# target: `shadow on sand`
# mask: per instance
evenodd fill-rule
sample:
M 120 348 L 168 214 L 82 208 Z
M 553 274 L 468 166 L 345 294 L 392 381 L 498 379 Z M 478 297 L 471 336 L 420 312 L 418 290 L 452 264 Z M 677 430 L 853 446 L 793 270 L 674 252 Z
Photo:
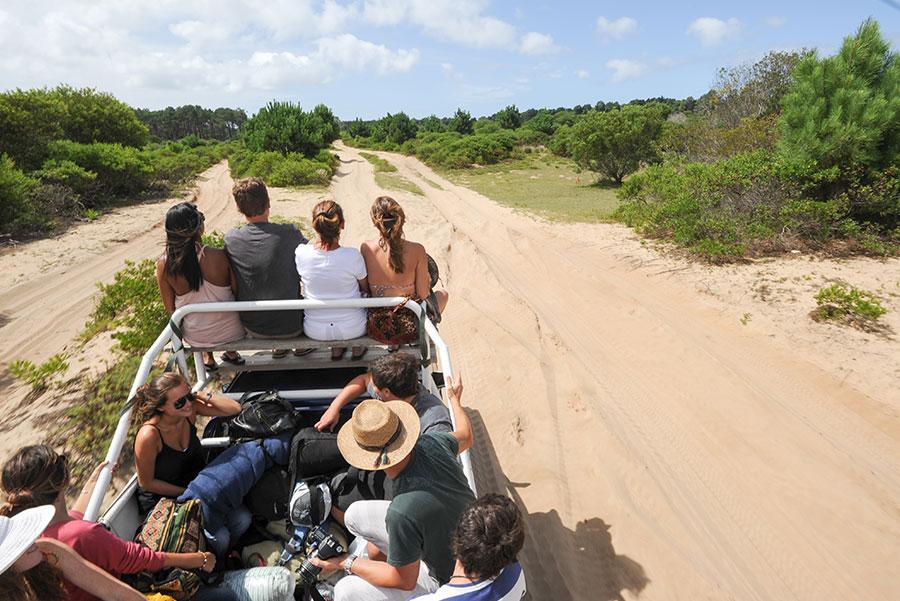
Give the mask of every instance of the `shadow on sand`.
M 593 518 L 579 522 L 573 530 L 565 526 L 556 510 L 545 512 L 529 512 L 517 490 L 530 484 L 510 482 L 502 471 L 489 435 L 478 411 L 467 409 L 473 428 L 476 443 L 471 452 L 479 496 L 491 492 L 509 495 L 522 510 L 526 521 L 526 539 L 524 548 L 519 558 L 525 568 L 529 598 L 536 601 L 624 601 L 622 591 L 627 590 L 637 596 L 650 582 L 640 564 L 626 556 L 616 554 L 612 542 L 609 525 L 599 518 Z

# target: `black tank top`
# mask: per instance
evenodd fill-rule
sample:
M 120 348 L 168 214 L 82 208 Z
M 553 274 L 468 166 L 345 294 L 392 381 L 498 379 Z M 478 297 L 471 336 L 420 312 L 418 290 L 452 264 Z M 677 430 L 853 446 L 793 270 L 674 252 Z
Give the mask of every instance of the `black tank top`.
M 158 427 L 154 424 L 149 424 L 158 432 L 162 447 L 155 460 L 155 474 L 154 478 L 181 487 L 186 487 L 197 475 L 204 465 L 203 451 L 194 425 L 189 423 L 189 440 L 187 448 L 183 451 L 173 448 L 166 444 Z M 139 505 L 142 513 L 148 513 L 162 496 L 139 488 L 138 493 Z

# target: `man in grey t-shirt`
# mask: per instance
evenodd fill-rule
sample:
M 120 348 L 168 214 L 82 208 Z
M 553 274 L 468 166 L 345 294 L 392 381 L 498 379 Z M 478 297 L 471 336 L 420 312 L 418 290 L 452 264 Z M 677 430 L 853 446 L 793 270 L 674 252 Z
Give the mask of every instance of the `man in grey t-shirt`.
M 278 224 L 269 222 L 270 201 L 265 184 L 260 178 L 252 177 L 235 182 L 232 192 L 238 209 L 246 218 L 247 224 L 229 231 L 225 236 L 225 251 L 231 263 L 237 280 L 236 300 L 241 301 L 295 299 L 300 298 L 300 279 L 294 264 L 294 253 L 297 246 L 308 241 L 293 224 Z M 299 336 L 302 332 L 302 311 L 241 312 L 240 318 L 249 336 L 260 338 L 286 338 Z

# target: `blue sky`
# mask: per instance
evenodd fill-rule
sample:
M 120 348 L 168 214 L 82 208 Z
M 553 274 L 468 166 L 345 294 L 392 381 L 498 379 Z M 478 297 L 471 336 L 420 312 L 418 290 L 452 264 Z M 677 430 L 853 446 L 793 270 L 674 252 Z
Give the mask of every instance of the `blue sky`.
M 576 2 L 460 0 L 158 0 L 29 0 L 0 4 L 0 80 L 3 88 L 52 86 L 62 82 L 109 91 L 135 107 L 160 108 L 170 105 L 240 106 L 252 113 L 270 99 L 298 101 L 307 108 L 324 101 L 342 118 L 372 118 L 402 110 L 413 116 L 448 115 L 461 106 L 476 115 L 490 114 L 510 103 L 520 108 L 551 107 L 656 96 L 697 97 L 708 90 L 719 67 L 754 61 L 770 50 L 815 47 L 828 55 L 868 16 L 876 17 L 894 48 L 900 48 L 900 3 L 893 0 L 713 2 Z

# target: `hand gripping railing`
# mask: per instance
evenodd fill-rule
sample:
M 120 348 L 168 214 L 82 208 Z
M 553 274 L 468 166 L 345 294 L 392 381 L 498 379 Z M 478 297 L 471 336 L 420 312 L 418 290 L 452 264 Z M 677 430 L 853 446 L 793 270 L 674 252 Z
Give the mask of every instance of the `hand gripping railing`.
M 244 311 L 275 311 L 324 308 L 364 308 L 393 307 L 402 303 L 411 310 L 424 328 L 425 335 L 433 342 L 439 355 L 441 368 L 447 378 L 454 376 L 448 348 L 432 322 L 425 316 L 423 307 L 414 301 L 401 297 L 382 297 L 324 301 L 309 299 L 204 303 L 186 305 L 174 311 L 170 321 L 180 328 L 181 322 L 186 315 L 193 313 Z M 106 466 L 101 470 L 84 516 L 85 520 L 96 521 L 111 480 L 111 466 L 116 464 L 126 441 L 134 406 L 132 402 L 138 387 L 147 381 L 154 361 L 170 341 L 178 341 L 173 346 L 176 350 L 176 357 L 183 372 L 187 373 L 182 342 L 168 323 L 143 357 L 121 414 L 106 456 Z M 475 482 L 469 452 L 465 451 L 460 456 L 462 467 L 471 488 L 475 493 Z M 451 410 L 451 419 L 455 429 L 456 421 Z

